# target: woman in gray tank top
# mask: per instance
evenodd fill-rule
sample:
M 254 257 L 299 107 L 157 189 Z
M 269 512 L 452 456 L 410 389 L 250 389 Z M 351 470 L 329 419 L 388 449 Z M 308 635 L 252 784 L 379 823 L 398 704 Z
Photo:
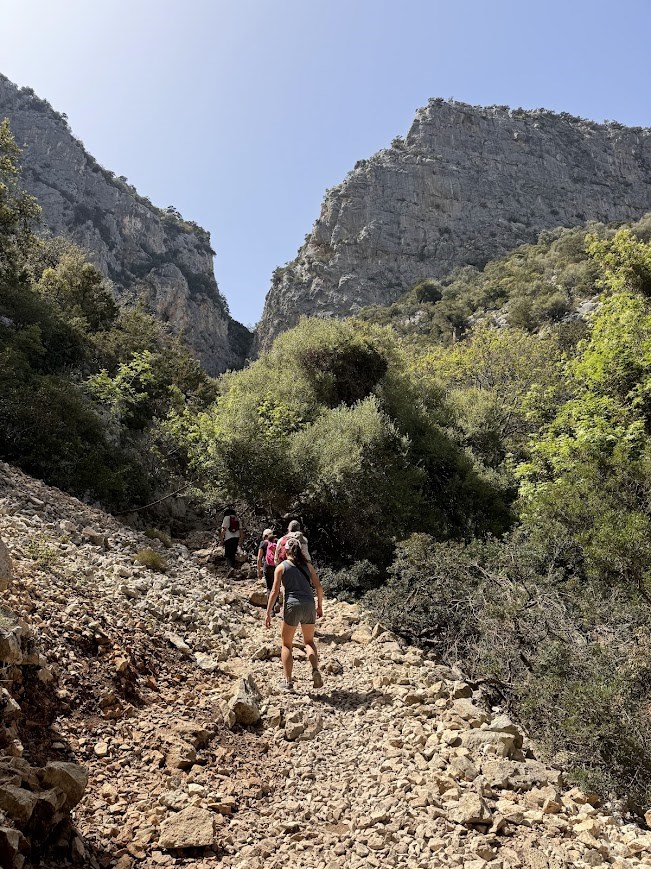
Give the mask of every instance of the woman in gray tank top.
M 308 659 L 312 668 L 313 685 L 316 689 L 322 687 L 323 679 L 318 667 L 318 658 L 314 635 L 316 618 L 322 616 L 323 590 L 318 576 L 311 563 L 306 560 L 303 554 L 299 540 L 290 537 L 286 543 L 287 559 L 276 567 L 273 586 L 268 598 L 265 626 L 270 629 L 273 608 L 282 584 L 284 591 L 283 621 L 281 631 L 282 647 L 281 654 L 284 676 L 281 686 L 283 690 L 292 692 L 294 688 L 292 679 L 293 665 L 292 645 L 296 630 L 300 623 Z M 317 601 L 315 606 L 314 594 L 316 590 Z

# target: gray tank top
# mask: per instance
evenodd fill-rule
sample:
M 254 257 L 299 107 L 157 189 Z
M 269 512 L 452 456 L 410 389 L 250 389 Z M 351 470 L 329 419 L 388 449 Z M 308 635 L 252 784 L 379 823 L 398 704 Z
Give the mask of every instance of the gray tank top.
M 282 581 L 286 596 L 286 600 L 290 601 L 303 602 L 308 601 L 313 603 L 314 597 L 313 587 L 307 578 L 309 575 L 309 569 L 307 565 L 303 566 L 301 570 L 289 560 L 282 561 L 283 570 Z

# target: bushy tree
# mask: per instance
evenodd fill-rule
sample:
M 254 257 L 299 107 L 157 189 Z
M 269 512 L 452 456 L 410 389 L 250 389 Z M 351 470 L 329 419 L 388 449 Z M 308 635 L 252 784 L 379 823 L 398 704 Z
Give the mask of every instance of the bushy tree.
M 447 415 L 436 389 L 422 388 L 408 370 L 406 358 L 389 331 L 354 321 L 305 320 L 275 341 L 271 350 L 246 370 L 221 378 L 219 400 L 195 422 L 177 420 L 173 425 L 207 494 L 213 499 L 243 499 L 272 516 L 290 511 L 302 515 L 321 553 L 345 562 L 367 559 L 385 564 L 395 539 L 416 526 L 441 537 L 505 530 L 509 523 L 508 494 L 475 470 L 471 460 L 443 429 Z

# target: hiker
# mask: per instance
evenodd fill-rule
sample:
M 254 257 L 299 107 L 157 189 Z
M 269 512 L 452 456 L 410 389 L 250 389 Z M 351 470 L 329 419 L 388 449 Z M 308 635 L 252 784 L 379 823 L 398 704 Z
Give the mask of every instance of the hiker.
M 274 583 L 268 601 L 265 622 L 265 627 L 270 628 L 273 608 L 282 586 L 285 592 L 281 631 L 282 646 L 281 655 L 284 677 L 281 683 L 282 690 L 293 693 L 294 687 L 292 678 L 293 664 L 292 644 L 296 630 L 300 624 L 306 651 L 312 670 L 313 686 L 319 689 L 323 684 L 322 676 L 318 668 L 318 658 L 314 635 L 316 618 L 323 616 L 323 589 L 318 576 L 312 564 L 306 560 L 299 539 L 289 537 L 286 543 L 286 559 L 275 568 Z M 317 602 L 315 607 L 314 594 L 316 589 Z
M 270 593 L 273 585 L 275 568 L 275 552 L 277 543 L 276 536 L 273 529 L 267 528 L 263 532 L 261 541 L 258 548 L 257 561 L 257 570 L 259 580 L 264 577 L 268 596 Z
M 224 511 L 222 524 L 220 530 L 219 541 L 224 547 L 225 558 L 231 568 L 227 575 L 229 578 L 235 575 L 237 549 L 243 539 L 243 531 L 242 524 L 234 509 L 228 508 Z
M 288 539 L 293 537 L 299 541 L 305 560 L 310 564 L 312 560 L 309 553 L 307 537 L 302 533 L 300 524 L 296 519 L 289 522 L 287 533 L 281 537 L 277 544 L 275 556 L 275 564 L 278 565 L 286 558 L 286 546 Z

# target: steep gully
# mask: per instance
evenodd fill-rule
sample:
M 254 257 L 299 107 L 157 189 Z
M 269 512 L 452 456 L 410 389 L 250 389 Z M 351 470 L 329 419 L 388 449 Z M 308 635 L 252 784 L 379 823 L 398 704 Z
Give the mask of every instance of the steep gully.
M 19 846 L 3 866 L 155 867 L 160 866 L 332 869 L 336 867 L 543 867 L 651 865 L 651 834 L 602 808 L 595 797 L 564 785 L 562 772 L 537 760 L 535 745 L 498 709 L 488 709 L 481 693 L 458 672 L 430 659 L 377 625 L 368 624 L 359 607 L 328 600 L 318 630 L 325 684 L 322 690 L 312 689 L 300 641 L 296 645 L 297 694 L 279 694 L 278 632 L 263 629 L 262 592 L 246 562 L 238 580 L 226 580 L 224 570 L 200 563 L 204 534 L 167 549 L 95 509 L 27 477 L 7 465 L 0 465 L 0 537 L 7 542 L 14 576 L 3 597 L 0 648 L 6 658 L 7 637 L 18 630 L 31 638 L 31 659 L 4 662 L 4 677 L 13 697 L 11 722 L 3 712 L 4 740 L 0 753 L 0 838 L 21 829 Z M 75 765 L 88 773 L 88 785 L 72 813 L 73 828 L 59 817 L 51 840 L 42 845 L 29 822 L 29 805 L 43 802 L 41 772 L 49 765 Z M 134 562 L 136 552 L 153 544 L 169 564 L 166 573 L 154 573 Z

